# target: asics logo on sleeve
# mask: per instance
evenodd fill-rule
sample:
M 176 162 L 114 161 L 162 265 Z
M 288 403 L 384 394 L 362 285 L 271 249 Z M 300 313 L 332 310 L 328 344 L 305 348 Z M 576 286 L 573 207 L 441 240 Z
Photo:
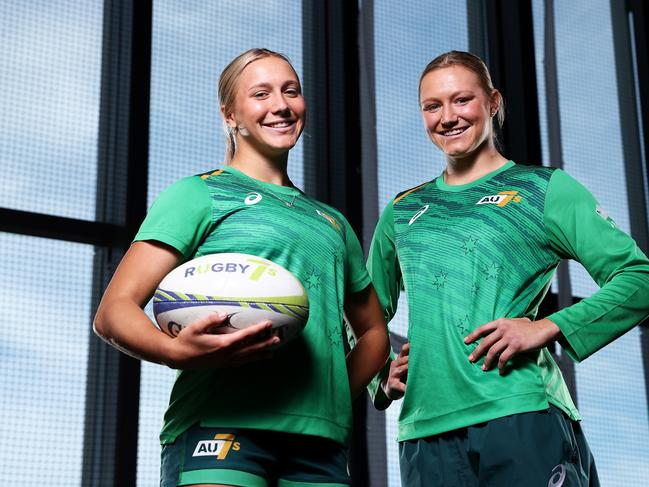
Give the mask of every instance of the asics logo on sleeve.
M 429 209 L 429 205 L 425 205 L 417 211 L 412 217 L 407 225 L 411 225 L 421 216 Z
M 254 205 L 258 203 L 262 200 L 262 195 L 258 193 L 254 192 L 248 194 L 244 200 L 245 205 Z
M 511 201 L 518 203 L 522 200 L 521 196 L 517 195 L 518 191 L 503 191 L 495 195 L 483 196 L 475 205 L 493 204 L 499 207 L 503 207 L 507 205 Z
M 595 211 L 598 215 L 603 219 L 608 222 L 611 226 L 615 228 L 616 226 L 615 222 L 610 217 L 606 211 L 598 204 L 597 203 Z

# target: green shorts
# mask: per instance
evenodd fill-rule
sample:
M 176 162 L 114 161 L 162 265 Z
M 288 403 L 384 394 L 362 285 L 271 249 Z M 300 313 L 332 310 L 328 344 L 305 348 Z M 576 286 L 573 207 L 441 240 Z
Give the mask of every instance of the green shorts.
M 493 487 L 511 486 L 540 487 L 578 487 L 599 486 L 597 473 L 592 455 L 579 424 L 570 420 L 564 413 L 554 406 L 545 410 L 513 415 L 438 435 L 400 443 L 400 464 L 402 483 L 404 487 L 424 486 L 429 487 Z
M 347 468 L 346 448 L 330 439 L 312 436 L 260 430 L 202 427 L 195 425 L 178 437 L 174 443 L 163 446 L 161 466 L 161 487 L 171 487 L 196 484 L 221 484 L 245 487 L 266 487 L 270 486 L 287 487 L 303 486 L 326 487 L 348 487 L 351 483 Z

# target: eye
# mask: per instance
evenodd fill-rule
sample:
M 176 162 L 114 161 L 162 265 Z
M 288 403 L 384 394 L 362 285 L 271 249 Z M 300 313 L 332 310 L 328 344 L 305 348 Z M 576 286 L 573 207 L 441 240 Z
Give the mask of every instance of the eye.
M 456 103 L 460 105 L 464 105 L 471 101 L 471 98 L 469 97 L 460 97 L 456 99 Z
M 268 96 L 268 92 L 261 90 L 253 93 L 253 98 L 258 99 L 263 99 L 267 97 Z
M 429 112 L 433 112 L 439 109 L 440 105 L 437 103 L 427 103 L 423 105 L 422 109 L 425 111 Z
M 300 95 L 300 93 L 299 89 L 295 88 L 286 88 L 284 92 L 286 96 L 292 97 L 296 97 Z

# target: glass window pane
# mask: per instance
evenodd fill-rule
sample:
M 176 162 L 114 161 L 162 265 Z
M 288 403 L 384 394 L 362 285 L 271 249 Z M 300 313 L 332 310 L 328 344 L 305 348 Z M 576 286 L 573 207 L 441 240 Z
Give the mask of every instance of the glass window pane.
M 557 66 L 564 166 L 565 170 L 588 187 L 621 228 L 628 233 L 630 229 L 629 211 L 622 140 L 610 5 L 609 0 L 576 0 L 572 2 L 554 2 Z M 649 467 L 645 464 L 648 453 L 649 427 L 642 355 L 639 330 L 634 330 L 576 367 L 578 406 L 584 418 L 583 426 L 597 463 L 602 485 L 619 486 L 646 484 L 649 479 Z M 544 4 L 543 0 L 533 0 L 536 58 L 544 158 L 544 164 L 549 165 L 546 108 L 543 72 Z M 578 263 L 570 263 L 570 273 L 573 295 L 580 297 L 590 296 L 598 287 Z
M 61 0 L 29 2 L 11 0 L 0 3 L 0 29 L 2 36 L 0 47 L 0 164 L 3 172 L 0 182 L 0 207 L 91 220 L 95 219 L 95 196 L 97 139 L 101 62 L 103 1 L 76 2 Z
M 376 102 L 376 130 L 378 154 L 378 206 L 380 211 L 399 192 L 431 179 L 439 174 L 444 166 L 444 159 L 441 153 L 433 147 L 425 132 L 418 106 L 418 82 L 422 71 L 433 58 L 451 49 L 468 50 L 468 19 L 465 1 L 449 4 L 425 2 L 404 3 L 376 0 L 374 4 L 374 42 Z M 398 465 L 397 432 L 396 423 L 401 401 L 394 403 L 386 412 L 386 430 L 389 483 L 390 487 L 400 485 Z M 399 303 L 399 311 L 389 325 L 392 331 L 405 336 L 407 332 L 407 300 L 402 296 Z
M 65 487 L 81 485 L 88 344 L 91 327 L 91 272 L 93 265 L 94 250 L 93 246 L 0 233 L 0 281 L 2 285 L 0 305 L 5 323 L 0 333 L 0 408 L 2 419 L 0 423 L 0 485 L 42 485 L 45 478 L 47 485 Z
M 171 1 L 154 3 L 150 133 L 150 154 L 148 192 L 149 204 L 167 186 L 181 177 L 208 171 L 222 165 L 225 143 L 220 117 L 217 88 L 219 74 L 231 59 L 248 48 L 264 47 L 287 54 L 302 77 L 302 2 L 297 0 L 266 3 L 260 10 L 258 2 L 251 0 L 234 2 L 199 2 Z M 142 373 L 139 438 L 138 443 L 138 485 L 147 486 L 156 484 L 159 477 L 159 448 L 158 435 L 174 375 L 173 371 L 151 364 L 143 364 Z M 302 141 L 289 155 L 289 176 L 297 186 L 303 188 L 304 172 Z M 308 104 L 310 94 L 304 93 Z

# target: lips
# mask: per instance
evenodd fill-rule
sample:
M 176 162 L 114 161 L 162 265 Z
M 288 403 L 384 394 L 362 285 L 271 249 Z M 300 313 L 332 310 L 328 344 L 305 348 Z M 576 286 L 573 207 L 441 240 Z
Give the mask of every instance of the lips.
M 272 128 L 275 129 L 282 129 L 287 128 L 293 125 L 296 122 L 292 121 L 282 120 L 283 121 L 272 122 L 262 124 L 266 127 Z
M 457 128 L 440 132 L 437 133 L 440 135 L 446 137 L 450 137 L 454 136 L 459 135 L 465 132 L 469 127 L 463 127 L 461 128 Z

